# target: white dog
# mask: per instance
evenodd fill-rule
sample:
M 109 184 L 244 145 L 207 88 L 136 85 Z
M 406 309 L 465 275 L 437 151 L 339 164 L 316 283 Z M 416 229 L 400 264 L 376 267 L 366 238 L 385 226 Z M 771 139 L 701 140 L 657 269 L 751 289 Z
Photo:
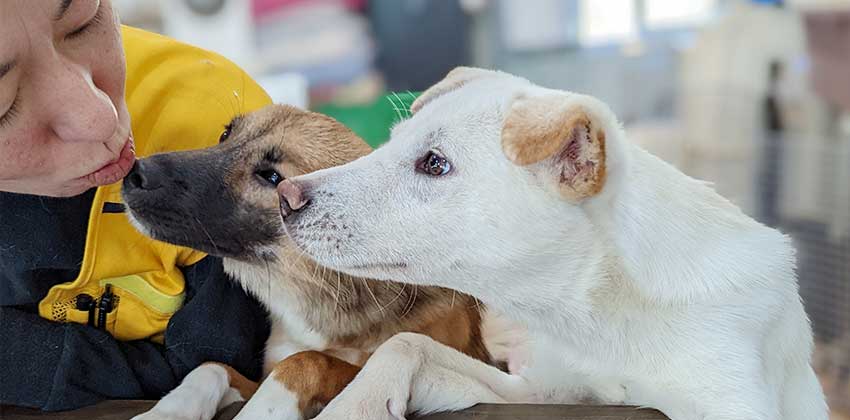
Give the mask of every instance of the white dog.
M 584 399 L 656 407 L 672 419 L 825 420 L 828 416 L 822 390 L 810 365 L 813 336 L 796 287 L 794 251 L 787 236 L 754 221 L 704 183 L 690 178 L 629 142 L 609 108 L 592 97 L 535 86 L 525 79 L 487 70 L 458 68 L 420 97 L 411 108 L 414 115 L 394 128 L 389 144 L 352 163 L 284 181 L 279 187 L 285 228 L 298 246 L 320 264 L 352 275 L 448 287 L 466 292 L 528 327 L 531 350 L 519 375 L 505 374 L 420 335 L 402 333 L 381 345 L 347 389 L 320 414 L 320 418 L 359 419 L 401 418 L 407 413 L 458 409 L 484 401 L 516 401 L 534 397 L 550 402 L 572 402 Z

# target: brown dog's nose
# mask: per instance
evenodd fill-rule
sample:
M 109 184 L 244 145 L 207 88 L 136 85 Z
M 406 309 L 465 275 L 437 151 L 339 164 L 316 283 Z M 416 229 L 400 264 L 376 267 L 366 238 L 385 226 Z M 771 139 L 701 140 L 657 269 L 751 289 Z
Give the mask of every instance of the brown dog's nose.
M 278 185 L 277 189 L 280 197 L 280 208 L 281 214 L 284 218 L 292 213 L 301 209 L 307 205 L 307 201 L 304 196 L 302 188 L 296 183 L 289 180 L 284 180 Z
M 125 188 L 141 190 L 156 190 L 163 186 L 160 173 L 161 171 L 160 167 L 148 160 L 144 160 L 137 160 L 133 165 L 130 171 L 124 179 L 123 183 Z

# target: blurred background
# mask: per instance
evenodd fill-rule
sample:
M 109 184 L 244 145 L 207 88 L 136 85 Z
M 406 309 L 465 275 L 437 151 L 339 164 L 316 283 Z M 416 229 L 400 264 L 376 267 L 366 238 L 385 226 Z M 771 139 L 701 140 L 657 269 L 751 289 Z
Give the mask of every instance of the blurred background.
M 756 218 L 793 236 L 798 249 L 800 288 L 817 337 L 816 367 L 829 397 L 834 419 L 850 419 L 850 134 L 850 0 L 197 0 L 115 0 L 124 23 L 162 33 L 217 52 L 238 63 L 260 82 L 274 100 L 324 112 L 345 122 L 375 147 L 387 139 L 387 128 L 414 92 L 425 90 L 458 64 L 499 69 L 523 76 L 545 86 L 592 94 L 609 103 L 623 121 L 630 138 L 692 176 L 714 182 L 719 191 Z

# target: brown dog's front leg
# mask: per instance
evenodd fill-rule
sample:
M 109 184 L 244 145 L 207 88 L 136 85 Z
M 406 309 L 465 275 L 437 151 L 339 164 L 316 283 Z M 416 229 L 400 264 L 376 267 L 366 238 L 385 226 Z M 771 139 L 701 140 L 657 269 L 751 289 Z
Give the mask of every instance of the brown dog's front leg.
M 296 396 L 298 403 L 298 409 L 301 413 L 302 418 L 309 418 L 326 405 L 352 381 L 359 371 L 359 367 L 337 358 L 318 351 L 304 351 L 292 355 L 277 364 L 268 380 L 275 380 Z
M 277 364 L 238 414 L 236 420 L 276 419 L 281 420 L 301 420 L 313 417 L 348 385 L 358 373 L 361 368 L 333 356 L 317 351 L 303 351 L 292 355 Z

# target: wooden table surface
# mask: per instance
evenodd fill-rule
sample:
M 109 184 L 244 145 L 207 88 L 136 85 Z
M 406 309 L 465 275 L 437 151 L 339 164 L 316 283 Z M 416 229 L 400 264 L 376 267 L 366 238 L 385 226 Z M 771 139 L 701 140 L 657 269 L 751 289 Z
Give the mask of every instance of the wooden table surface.
M 468 419 L 483 420 L 651 420 L 669 420 L 656 410 L 609 406 L 528 405 L 504 405 L 482 404 L 460 412 L 436 414 L 419 418 L 430 420 L 464 420 Z M 126 420 L 152 407 L 153 401 L 109 401 L 71 412 L 46 413 L 27 409 L 8 407 L 0 407 L 0 420 L 39 420 L 52 419 L 75 420 Z M 215 420 L 231 420 L 241 407 L 241 404 L 234 404 L 220 412 Z

